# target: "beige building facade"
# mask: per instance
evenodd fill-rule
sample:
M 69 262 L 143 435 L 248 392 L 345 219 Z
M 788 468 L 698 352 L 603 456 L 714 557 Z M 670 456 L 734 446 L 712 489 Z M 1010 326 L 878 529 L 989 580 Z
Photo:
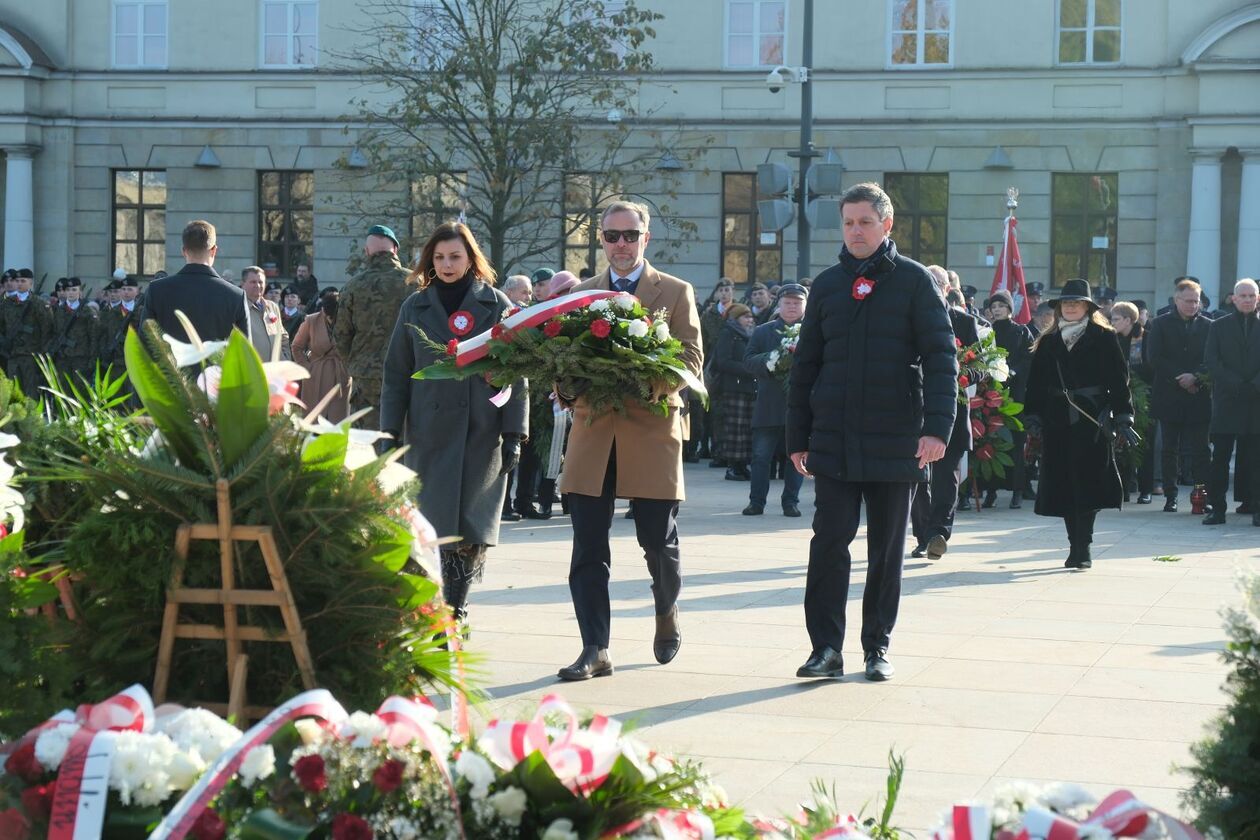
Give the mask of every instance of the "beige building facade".
M 845 185 L 871 179 L 887 184 L 898 204 L 896 239 L 904 254 L 949 265 L 981 290 L 991 282 L 1009 186 L 1019 189 L 1020 244 L 1027 278 L 1053 284 L 1082 274 L 1127 296 L 1162 304 L 1178 274 L 1200 276 L 1214 304 L 1236 277 L 1260 275 L 1260 3 L 1208 0 L 815 0 L 812 79 L 815 147 L 845 168 Z M 220 231 L 220 264 L 235 271 L 257 261 L 282 278 L 307 261 L 324 285 L 343 282 L 360 233 L 347 211 L 367 182 L 353 167 L 357 122 L 351 100 L 376 94 L 330 56 L 347 54 L 362 12 L 355 0 L 222 0 L 213 4 L 168 0 L 0 0 L 0 173 L 4 225 L 0 262 L 48 276 L 77 275 L 97 286 L 117 267 L 142 276 L 179 267 L 179 229 L 191 218 L 210 218 Z M 650 44 L 657 69 L 636 83 L 639 104 L 627 123 L 705 148 L 698 157 L 666 166 L 677 194 L 670 211 L 695 223 L 696 235 L 671 243 L 671 269 L 706 291 L 723 274 L 742 282 L 793 279 L 796 273 L 795 225 L 779 234 L 757 230 L 754 168 L 767 161 L 786 162 L 799 141 L 800 86 L 790 82 L 773 92 L 765 79 L 771 67 L 801 65 L 803 0 L 640 0 L 664 15 Z M 500 271 L 597 262 L 594 242 L 562 242 L 558 219 L 554 258 Z M 815 230 L 810 273 L 835 261 L 839 231 Z M 658 242 L 675 236 L 664 219 L 653 227 Z M 411 230 L 408 218 L 383 218 L 400 233 Z

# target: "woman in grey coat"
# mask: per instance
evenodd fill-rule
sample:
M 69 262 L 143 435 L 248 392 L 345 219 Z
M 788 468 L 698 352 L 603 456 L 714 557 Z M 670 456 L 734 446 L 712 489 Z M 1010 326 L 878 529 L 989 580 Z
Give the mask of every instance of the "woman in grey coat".
M 384 361 L 380 412 L 381 428 L 409 447 L 402 461 L 418 473 L 421 484 L 419 507 L 441 537 L 458 536 L 461 541 L 441 548 L 443 595 L 459 621 L 464 621 L 470 584 L 481 577 L 487 546 L 496 545 L 507 476 L 519 461 L 522 440 L 528 433 L 528 395 L 523 383 L 518 383 L 501 409 L 489 400 L 497 392 L 480 377 L 434 381 L 413 379 L 411 374 L 438 361 L 440 356 L 421 340 L 416 327 L 437 344 L 463 340 L 492 328 L 515 307 L 494 285 L 495 276 L 469 229 L 459 222 L 440 225 L 426 243 L 412 275 L 421 289 L 403 301 Z

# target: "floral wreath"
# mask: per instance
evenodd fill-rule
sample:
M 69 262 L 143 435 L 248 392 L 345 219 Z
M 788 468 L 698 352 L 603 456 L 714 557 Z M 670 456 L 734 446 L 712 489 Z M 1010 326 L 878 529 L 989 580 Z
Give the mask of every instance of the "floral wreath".
M 461 337 L 469 334 L 472 330 L 474 326 L 474 318 L 472 314 L 465 310 L 459 310 L 450 315 L 448 321 L 448 325 L 452 333 Z

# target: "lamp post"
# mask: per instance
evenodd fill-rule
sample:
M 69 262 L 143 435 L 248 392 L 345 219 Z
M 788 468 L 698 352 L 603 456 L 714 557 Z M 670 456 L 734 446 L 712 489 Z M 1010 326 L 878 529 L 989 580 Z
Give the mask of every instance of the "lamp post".
M 810 225 L 806 214 L 809 198 L 807 174 L 812 159 L 821 155 L 814 148 L 812 137 L 813 116 L 812 111 L 813 18 L 814 0 L 804 0 L 802 47 L 801 100 L 800 133 L 800 146 L 798 150 L 788 153 L 790 157 L 799 157 L 799 176 L 797 196 L 797 274 L 794 280 L 810 276 Z

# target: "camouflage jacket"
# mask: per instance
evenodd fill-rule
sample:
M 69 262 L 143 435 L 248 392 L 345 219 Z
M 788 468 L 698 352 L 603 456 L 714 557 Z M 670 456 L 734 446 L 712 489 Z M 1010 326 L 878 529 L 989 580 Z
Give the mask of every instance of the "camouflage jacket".
M 117 371 L 125 365 L 124 349 L 127 330 L 130 326 L 140 327 L 140 307 L 138 303 L 129 315 L 121 306 L 110 308 L 104 308 L 101 312 L 98 329 L 98 353 L 103 369 L 113 363 Z
M 408 272 L 393 253 L 383 252 L 369 258 L 368 267 L 349 281 L 341 291 L 335 329 L 335 338 L 338 349 L 351 375 L 357 379 L 381 380 L 384 356 L 402 304 L 417 288 L 407 282 Z
M 59 305 L 52 312 L 52 324 L 49 336 L 47 351 L 56 361 L 62 359 L 88 359 L 95 358 L 98 352 L 99 339 L 97 318 L 91 308 L 81 303 L 77 310 L 70 310 L 66 305 Z
M 5 298 L 0 307 L 0 354 L 9 357 L 44 353 L 51 334 L 51 316 L 47 306 L 32 292 L 24 303 L 13 298 Z

